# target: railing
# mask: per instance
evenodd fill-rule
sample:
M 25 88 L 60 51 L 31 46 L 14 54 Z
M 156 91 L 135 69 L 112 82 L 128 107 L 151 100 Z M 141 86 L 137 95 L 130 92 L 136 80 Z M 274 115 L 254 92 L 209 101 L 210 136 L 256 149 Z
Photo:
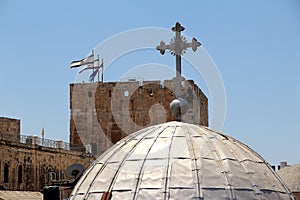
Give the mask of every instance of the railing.
M 40 146 L 54 148 L 58 148 L 68 150 L 70 150 L 70 144 L 66 142 L 64 142 L 60 140 L 57 141 L 43 138 L 40 138 L 36 136 L 32 136 L 20 135 L 20 143 L 22 143 L 32 145 L 32 144 Z
M 43 138 L 38 138 L 40 137 L 36 136 L 20 135 L 19 139 L 17 136 L 9 136 L 6 134 L 4 134 L 0 133 L 0 140 L 10 142 L 27 144 L 28 145 L 35 145 L 52 148 L 58 148 L 66 150 L 70 150 L 70 144 L 66 142 L 64 142 L 60 140 L 57 141 Z M 75 147 L 74 150 L 76 149 Z

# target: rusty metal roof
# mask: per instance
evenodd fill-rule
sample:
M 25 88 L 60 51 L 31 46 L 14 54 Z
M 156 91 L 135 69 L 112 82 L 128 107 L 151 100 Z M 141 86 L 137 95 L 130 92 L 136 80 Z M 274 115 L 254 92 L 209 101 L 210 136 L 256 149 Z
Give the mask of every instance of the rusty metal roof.
M 208 128 L 180 122 L 170 122 L 152 126 L 132 134 L 120 141 L 99 157 L 85 173 L 75 187 L 71 195 L 71 200 L 92 199 L 100 199 L 104 196 L 108 198 L 117 199 L 210 199 L 293 199 L 285 185 L 271 167 L 261 156 L 244 144 L 231 137 Z

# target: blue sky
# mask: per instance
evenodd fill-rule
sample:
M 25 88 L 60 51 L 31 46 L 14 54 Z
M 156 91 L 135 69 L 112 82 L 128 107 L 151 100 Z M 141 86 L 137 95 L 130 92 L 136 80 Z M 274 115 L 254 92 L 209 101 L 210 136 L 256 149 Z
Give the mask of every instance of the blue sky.
M 77 71 L 69 69 L 70 61 L 85 57 L 98 44 L 113 35 L 133 28 L 152 27 L 171 28 L 178 20 L 186 27 L 185 34 L 197 38 L 216 64 L 223 80 L 226 91 L 227 102 L 226 106 L 227 110 L 224 132 L 242 141 L 258 152 L 268 161 L 273 164 L 285 160 L 292 164 L 300 163 L 299 153 L 300 135 L 300 90 L 299 86 L 300 62 L 300 2 L 296 0 L 280 1 L 192 1 L 132 1 L 31 1 L 0 0 L 0 58 L 1 62 L 0 83 L 0 116 L 20 118 L 22 135 L 39 135 L 44 125 L 46 138 L 69 140 L 69 84 L 75 81 Z M 172 56 L 151 53 L 151 59 L 139 52 L 122 57 L 122 62 L 116 62 L 109 72 L 108 77 L 118 80 L 123 69 L 131 69 L 131 65 L 145 64 L 145 60 L 172 65 L 174 61 Z M 206 93 L 206 87 L 200 80 L 200 85 Z

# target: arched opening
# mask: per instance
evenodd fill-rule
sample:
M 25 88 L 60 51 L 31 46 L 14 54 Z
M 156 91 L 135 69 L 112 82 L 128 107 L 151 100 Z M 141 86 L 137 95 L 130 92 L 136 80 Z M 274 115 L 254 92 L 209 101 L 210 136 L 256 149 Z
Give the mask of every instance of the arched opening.
M 4 168 L 4 183 L 8 183 L 9 181 L 9 167 L 8 163 L 5 163 Z
M 19 165 L 18 170 L 18 184 L 21 184 L 23 181 L 23 172 L 22 165 Z

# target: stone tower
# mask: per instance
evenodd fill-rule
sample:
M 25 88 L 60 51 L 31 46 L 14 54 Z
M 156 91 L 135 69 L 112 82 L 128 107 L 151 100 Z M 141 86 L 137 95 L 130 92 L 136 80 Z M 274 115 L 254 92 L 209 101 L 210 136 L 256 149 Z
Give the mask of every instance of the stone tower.
M 134 79 L 129 79 L 125 82 L 108 82 L 86 83 L 78 83 L 70 84 L 70 144 L 72 149 L 80 148 L 84 148 L 96 156 L 101 154 L 115 143 L 127 135 L 148 126 L 175 120 L 175 116 L 172 116 L 169 110 L 170 102 L 176 98 L 176 79 L 161 81 L 138 81 Z M 188 112 L 183 116 L 182 120 L 193 124 L 208 126 L 208 99 L 197 85 L 191 80 L 184 80 L 182 83 L 182 97 L 186 99 L 188 103 Z

